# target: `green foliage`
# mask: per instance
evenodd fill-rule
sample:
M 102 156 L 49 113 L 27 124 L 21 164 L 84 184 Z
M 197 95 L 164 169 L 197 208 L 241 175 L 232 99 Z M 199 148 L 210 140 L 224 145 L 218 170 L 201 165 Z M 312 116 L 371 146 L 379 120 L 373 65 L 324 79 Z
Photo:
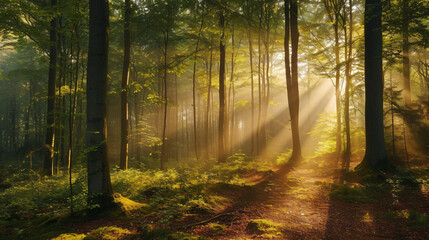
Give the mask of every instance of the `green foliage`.
M 210 187 L 222 183 L 234 184 L 232 186 L 249 184 L 239 174 L 250 172 L 271 173 L 267 164 L 252 160 L 242 153 L 237 153 L 229 158 L 228 163 L 215 165 L 211 170 L 204 170 L 209 163 L 197 165 L 192 164 L 188 165 L 184 164 L 179 168 L 169 169 L 165 171 L 149 170 L 141 170 L 133 169 L 123 170 L 115 169 L 111 175 L 112 185 L 114 192 L 118 193 L 125 197 L 137 202 L 146 204 L 143 211 L 151 213 L 154 217 L 158 219 L 161 225 L 168 225 L 172 220 L 177 219 L 188 213 L 210 213 L 220 209 L 229 200 L 215 194 Z M 221 189 L 221 191 L 226 191 L 229 189 Z
M 15 219 L 22 220 L 27 219 L 32 219 L 38 217 L 51 217 L 67 213 L 69 212 L 70 202 L 70 192 L 68 178 L 66 175 L 47 179 L 42 182 L 32 180 L 28 180 L 28 175 L 25 173 L 18 173 L 11 176 L 11 187 L 0 193 L 0 207 L 2 210 L 0 213 L 0 219 L 8 220 Z M 86 206 L 87 188 L 86 173 L 82 171 L 74 174 L 79 176 L 73 180 L 73 193 L 74 191 L 73 207 L 75 211 L 83 210 Z
M 403 210 L 399 211 L 389 210 L 389 211 L 383 214 L 379 214 L 377 217 L 385 219 L 393 220 L 398 219 L 403 219 L 407 220 L 407 225 L 411 230 L 428 229 L 429 229 L 429 217 L 427 213 L 422 213 L 414 211 Z
M 88 234 L 84 239 L 87 240 L 114 240 L 123 238 L 132 233 L 129 230 L 121 228 L 114 226 L 109 226 L 107 227 L 102 227 L 94 230 L 89 233 Z
M 276 223 L 269 220 L 263 219 L 253 219 L 248 222 L 247 227 L 248 231 L 251 233 L 261 235 L 266 239 L 274 238 L 278 238 L 282 235 L 281 230 L 284 226 L 281 224 Z
M 327 153 L 334 152 L 336 147 L 336 112 L 332 112 L 334 113 L 320 114 L 315 125 L 312 130 L 308 134 L 312 136 L 317 138 L 318 142 L 318 146 L 315 152 L 318 156 Z
M 380 194 L 387 193 L 390 189 L 389 185 L 385 184 L 369 184 L 362 186 L 358 185 L 340 184 L 332 184 L 331 191 L 329 195 L 330 197 L 348 202 L 355 203 L 366 203 L 375 202 Z
M 335 111 L 330 113 L 320 114 L 318 119 L 311 131 L 307 133 L 316 139 L 317 143 L 317 147 L 315 150 L 315 156 L 320 156 L 327 153 L 331 153 L 336 151 L 336 115 Z M 353 149 L 352 147 L 353 152 L 363 151 L 365 146 L 364 144 L 365 134 L 364 129 L 357 124 L 355 118 L 351 118 L 350 121 L 351 133 L 351 137 L 354 144 Z M 342 126 L 343 130 L 346 126 Z M 343 119 L 342 124 L 344 125 L 344 121 Z M 352 117 L 353 115 L 349 116 Z
M 292 149 L 290 149 L 285 153 L 280 154 L 276 160 L 276 163 L 279 165 L 285 165 L 290 159 L 292 155 Z
M 219 236 L 224 235 L 224 232 L 227 227 L 225 225 L 216 223 L 211 223 L 207 225 L 210 230 L 211 234 Z
M 172 232 L 167 230 L 161 229 L 155 229 L 157 230 L 149 231 L 143 231 L 139 239 L 144 239 L 165 240 L 203 240 L 208 238 L 205 238 L 188 233 L 178 232 Z
M 50 240 L 80 240 L 85 239 L 85 235 L 83 234 L 67 233 L 66 234 L 62 234 L 57 237 L 56 237 Z
M 408 222 L 407 224 L 410 228 L 414 230 L 423 228 L 424 229 L 429 229 L 429 217 L 427 213 L 421 213 L 413 211 L 410 211 L 408 218 Z
M 227 183 L 234 184 L 244 185 L 247 183 L 242 181 L 242 178 L 240 178 L 240 174 L 252 172 L 256 172 L 264 174 L 272 174 L 270 168 L 272 165 L 272 163 L 261 160 L 254 160 L 248 157 L 244 153 L 239 152 L 229 157 L 227 162 L 223 164 L 219 164 L 214 166 L 210 171 L 210 177 Z

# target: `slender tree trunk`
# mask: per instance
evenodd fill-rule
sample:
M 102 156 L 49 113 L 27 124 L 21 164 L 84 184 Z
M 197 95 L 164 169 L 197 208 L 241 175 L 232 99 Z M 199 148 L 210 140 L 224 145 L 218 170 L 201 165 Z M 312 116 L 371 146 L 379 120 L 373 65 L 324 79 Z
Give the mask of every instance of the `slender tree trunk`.
M 125 0 L 124 13 L 124 47 L 123 68 L 122 72 L 121 93 L 121 138 L 120 161 L 120 167 L 123 171 L 128 168 L 128 139 L 129 129 L 128 96 L 129 70 L 130 62 L 130 19 L 131 11 L 130 0 Z
M 335 89 L 336 95 L 335 93 L 336 99 L 336 115 L 337 119 L 336 132 L 336 149 L 337 157 L 339 158 L 341 151 L 341 141 L 342 143 L 341 136 L 341 100 L 340 79 L 340 68 L 339 49 L 340 51 L 339 42 L 339 36 L 338 17 L 338 13 L 336 13 L 335 16 L 334 28 L 335 32 L 335 47 L 334 45 L 335 51 L 336 73 Z
M 52 18 L 50 25 L 51 26 L 50 33 L 50 44 L 49 67 L 48 90 L 47 118 L 47 125 L 45 141 L 45 145 L 47 149 L 44 160 L 43 169 L 43 174 L 48 176 L 52 176 L 54 171 L 54 163 L 53 158 L 54 154 L 55 130 L 55 107 L 56 81 L 57 59 L 57 34 L 56 30 L 57 26 L 57 18 Z M 51 7 L 56 7 L 57 3 L 57 0 L 51 0 Z
M 188 110 L 189 112 L 187 102 L 185 99 L 185 121 L 186 137 L 186 157 L 189 158 L 190 149 L 189 142 L 189 138 L 188 121 L 189 115 Z
M 77 104 L 77 100 L 78 92 L 77 94 L 78 86 L 79 67 L 80 53 L 80 41 L 77 41 L 77 52 L 76 57 L 77 55 L 76 61 L 74 85 L 74 98 L 72 101 L 72 78 L 70 81 L 70 90 L 69 94 L 70 98 L 69 119 L 69 142 L 67 154 L 67 164 L 69 176 L 70 195 L 71 203 L 70 207 L 71 211 L 71 215 L 73 215 L 73 205 L 72 170 L 72 162 L 74 129 Z M 75 25 L 74 31 L 78 39 L 77 28 Z M 73 101 L 73 106 L 72 104 Z
M 299 97 L 298 74 L 298 42 L 299 38 L 298 27 L 298 11 L 297 0 L 285 0 L 285 7 L 286 24 L 285 31 L 285 53 L 286 75 L 288 95 L 289 110 L 291 118 L 292 139 L 293 145 L 293 152 L 288 164 L 292 165 L 296 164 L 302 157 L 299 130 Z M 289 58 L 289 37 L 290 35 L 292 53 Z
M 24 151 L 28 151 L 30 146 L 30 140 L 29 142 L 30 135 L 29 130 L 30 132 L 30 119 L 32 107 L 33 97 L 33 86 L 32 81 L 30 78 L 29 85 L 29 101 L 27 109 L 25 118 L 24 135 Z
M 410 72 L 410 64 L 409 51 L 410 47 L 409 40 L 409 18 L 408 20 L 409 5 L 408 0 L 402 0 L 402 35 L 403 41 L 402 45 L 403 53 L 402 59 L 403 69 L 404 94 L 404 99 L 405 105 L 409 105 L 411 103 L 411 99 Z
M 224 144 L 224 140 L 225 122 L 224 124 L 225 116 L 225 23 L 224 14 L 221 10 L 220 17 L 221 36 L 220 39 L 220 59 L 219 82 L 219 113 L 218 144 L 218 162 L 222 163 L 226 161 L 225 148 Z
M 228 142 L 226 146 L 226 151 L 228 154 L 232 154 L 233 149 L 233 145 L 234 125 L 234 99 L 232 95 L 234 87 L 234 69 L 235 65 L 234 62 L 235 46 L 234 25 L 232 25 L 231 38 L 232 41 L 231 46 L 231 66 L 230 79 L 228 95 L 228 101 L 227 128 L 227 133 L 228 133 L 226 137 L 228 140 Z
M 365 5 L 365 91 L 365 122 L 366 144 L 366 152 L 363 160 L 357 168 L 359 169 L 368 167 L 374 170 L 382 170 L 389 168 L 389 163 L 386 157 L 384 135 L 383 112 L 383 88 L 382 65 L 382 38 L 381 21 L 382 9 L 381 0 L 366 0 Z
M 167 163 L 166 142 L 166 137 L 167 117 L 168 106 L 167 83 L 167 75 L 168 59 L 167 61 L 168 53 L 169 32 L 168 29 L 164 35 L 164 86 L 164 110 L 163 123 L 162 138 L 161 157 L 160 166 L 161 170 L 164 170 L 164 165 L 166 161 Z
M 195 154 L 197 161 L 199 158 L 198 150 L 197 127 L 197 121 L 196 102 L 196 71 L 197 55 L 199 50 L 199 46 L 200 38 L 202 30 L 204 23 L 204 17 L 203 15 L 201 22 L 200 28 L 199 28 L 197 40 L 196 44 L 194 60 L 193 67 L 193 113 L 194 141 L 194 148 Z
M 267 96 L 266 83 L 266 54 L 263 49 L 261 45 L 259 47 L 260 47 L 259 51 L 261 52 L 262 60 L 262 73 L 261 71 L 262 89 L 261 109 L 260 132 L 260 146 L 262 150 L 266 150 L 266 110 L 267 112 L 266 103 Z M 261 31 L 262 39 L 262 43 L 265 47 L 266 38 L 266 34 Z M 261 5 L 261 10 L 260 14 L 261 22 L 264 17 L 263 5 Z
M 353 17 L 352 2 L 353 1 L 349 0 L 349 36 L 347 36 L 347 26 L 344 21 L 345 43 L 345 54 L 346 68 L 345 72 L 346 76 L 345 97 L 345 107 L 344 111 L 345 117 L 346 142 L 346 145 L 344 155 L 344 165 L 345 169 L 349 169 L 350 165 L 351 149 L 350 118 L 349 114 L 350 98 L 351 74 L 352 49 L 353 45 Z
M 72 84 L 70 84 L 70 99 L 69 120 L 69 142 L 67 158 L 67 162 L 68 170 L 69 174 L 71 174 L 72 164 L 72 154 L 73 146 L 74 130 L 76 115 L 77 104 L 78 90 L 78 79 L 79 73 L 80 51 L 80 43 L 81 42 L 77 41 L 77 53 L 75 74 L 74 85 L 74 95 L 72 94 L 72 90 L 71 88 Z M 77 35 L 77 29 L 75 28 L 76 37 Z M 74 97 L 72 100 L 72 96 Z
M 212 77 L 212 73 L 213 49 L 213 39 L 211 39 L 210 50 L 209 68 L 208 77 L 207 99 L 207 103 L 205 123 L 205 145 L 206 151 L 205 149 L 206 155 L 206 159 L 209 159 L 210 154 L 209 153 L 209 117 L 211 98 L 211 93 Z
M 16 145 L 16 140 L 17 132 L 16 134 L 17 126 L 17 118 L 16 114 L 17 110 L 16 89 L 16 85 L 12 86 L 12 97 L 10 101 L 10 115 L 11 123 L 10 121 L 11 127 L 11 132 L 10 149 L 13 153 L 17 149 L 15 145 Z
M 178 152 L 179 154 L 178 145 L 178 132 L 179 116 L 179 112 L 178 93 L 178 84 L 177 75 L 175 72 L 175 101 L 176 105 L 175 110 L 175 143 L 174 150 L 175 160 L 178 161 L 179 161 L 179 157 Z
M 391 86 L 390 93 L 390 105 L 391 119 L 392 143 L 392 153 L 394 157 L 396 155 L 395 136 L 395 130 L 394 113 L 393 105 L 394 101 L 393 96 L 394 93 L 393 88 L 392 73 L 392 69 L 391 67 L 389 76 L 390 78 L 390 88 Z
M 257 140 L 256 139 L 257 145 L 257 151 L 258 155 L 261 154 L 262 150 L 260 138 L 261 138 L 261 124 L 262 104 L 262 98 L 261 77 L 261 60 L 262 62 L 261 53 L 261 36 L 262 20 L 262 16 L 260 16 L 259 19 L 258 40 L 258 110 L 257 129 L 256 133 L 257 137 L 256 136 Z
M 107 84 L 108 45 L 109 31 L 109 11 L 108 0 L 91 0 L 89 4 L 90 13 L 89 30 L 89 43 L 87 79 L 87 147 L 92 150 L 87 153 L 88 175 L 88 191 L 89 205 L 97 204 L 99 207 L 95 209 L 104 209 L 110 207 L 113 203 L 111 182 L 110 180 L 109 165 L 107 159 L 107 142 L 106 100 Z
M 263 113 L 264 121 L 263 119 L 264 125 L 264 136 L 265 134 L 264 141 L 264 145 L 266 145 L 267 138 L 266 133 L 267 124 L 267 118 L 269 109 L 270 93 L 270 79 L 269 75 L 270 69 L 270 54 L 269 45 L 270 37 L 269 39 L 270 33 L 270 21 L 271 15 L 270 17 L 271 6 L 268 4 L 266 12 L 266 21 L 267 27 L 266 31 L 265 44 L 266 66 L 266 92 L 264 106 L 264 115 Z
M 255 153 L 255 133 L 254 114 L 254 89 L 253 62 L 253 53 L 252 38 L 250 29 L 250 25 L 248 31 L 249 51 L 250 60 L 251 80 L 251 155 L 252 157 Z

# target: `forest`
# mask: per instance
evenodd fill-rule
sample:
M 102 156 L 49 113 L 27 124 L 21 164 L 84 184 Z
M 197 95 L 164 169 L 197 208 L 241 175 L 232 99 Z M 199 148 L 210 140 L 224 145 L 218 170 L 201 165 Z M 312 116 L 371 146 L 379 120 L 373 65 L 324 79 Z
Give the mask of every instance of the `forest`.
M 0 0 L 0 239 L 190 239 L 427 239 L 429 232 L 429 0 Z

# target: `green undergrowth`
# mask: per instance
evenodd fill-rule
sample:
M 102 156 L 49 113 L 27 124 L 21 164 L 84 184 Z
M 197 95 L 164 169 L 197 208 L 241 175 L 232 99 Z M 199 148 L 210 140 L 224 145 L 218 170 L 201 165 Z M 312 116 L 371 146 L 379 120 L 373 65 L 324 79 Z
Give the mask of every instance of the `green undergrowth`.
M 152 219 L 156 222 L 157 229 L 162 229 L 190 214 L 211 214 L 223 211 L 233 200 L 234 196 L 254 184 L 249 176 L 260 177 L 271 174 L 270 163 L 250 159 L 243 154 L 239 153 L 230 157 L 226 164 L 218 164 L 214 162 L 198 165 L 191 163 L 185 163 L 178 167 L 162 171 L 151 169 L 136 169 L 120 170 L 115 167 L 111 173 L 112 186 L 115 193 L 114 198 L 127 217 L 135 218 L 141 216 Z M 70 221 L 76 217 L 69 218 L 70 208 L 73 206 L 73 210 L 84 217 L 87 204 L 87 172 L 82 168 L 73 172 L 73 204 L 70 201 L 70 189 L 67 175 L 49 178 L 38 182 L 37 177 L 27 172 L 19 173 L 4 178 L 2 182 L 11 185 L 0 192 L 0 236 L 13 236 L 18 237 L 27 236 L 34 232 L 41 231 L 47 231 L 62 218 L 62 221 Z M 52 233 L 57 235 L 71 230 L 59 224 L 58 231 Z M 46 235 L 44 239 L 50 239 Z M 35 226 L 39 226 L 36 230 Z
M 374 184 L 360 185 L 338 184 L 332 184 L 331 190 L 329 196 L 332 198 L 342 200 L 347 202 L 356 203 L 371 203 L 376 201 L 381 194 L 389 192 L 390 188 L 389 184 Z
M 262 238 L 267 239 L 275 238 L 277 239 L 282 236 L 282 232 L 283 225 L 278 223 L 273 222 L 269 220 L 263 219 L 251 219 L 250 221 L 249 219 L 247 226 L 247 230 L 252 234 L 262 235 L 261 236 Z
M 416 211 L 402 210 L 401 211 L 397 210 L 390 210 L 385 213 L 376 215 L 376 217 L 383 219 L 396 220 L 405 220 L 408 227 L 412 230 L 429 229 L 429 217 L 427 213 L 421 213 Z
M 210 223 L 206 226 L 208 227 L 211 234 L 217 236 L 225 235 L 224 234 L 225 231 L 226 229 L 228 227 L 222 224 L 214 223 Z
M 345 183 L 345 184 L 331 184 L 330 195 L 331 197 L 349 202 L 357 202 L 368 203 L 376 201 L 379 196 L 385 194 L 391 194 L 394 202 L 398 201 L 399 193 L 407 189 L 412 192 L 429 191 L 429 169 L 398 169 L 393 172 L 373 172 L 368 169 L 364 171 L 357 171 L 345 173 L 345 179 L 349 182 L 359 182 L 360 184 Z

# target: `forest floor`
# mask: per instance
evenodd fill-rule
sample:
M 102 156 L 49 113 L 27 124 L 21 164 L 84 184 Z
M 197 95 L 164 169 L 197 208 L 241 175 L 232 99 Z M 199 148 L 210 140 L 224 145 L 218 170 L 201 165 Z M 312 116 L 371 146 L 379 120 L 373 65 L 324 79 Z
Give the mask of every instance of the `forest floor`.
M 429 234 L 429 172 L 427 168 L 382 176 L 380 181 L 360 183 L 352 180 L 353 176 L 344 181 L 342 171 L 323 163 L 334 162 L 333 155 L 325 155 L 301 164 L 283 174 L 276 174 L 278 169 L 263 171 L 252 170 L 239 172 L 239 179 L 243 184 L 232 183 L 228 181 L 204 184 L 198 187 L 201 201 L 179 214 L 173 198 L 186 194 L 195 195 L 195 190 L 182 190 L 172 197 L 168 195 L 172 190 L 165 190 L 161 187 L 153 187 L 143 193 L 147 196 L 146 203 L 142 204 L 116 194 L 115 198 L 122 210 L 112 211 L 95 219 L 89 219 L 83 214 L 72 217 L 56 217 L 37 222 L 37 219 L 28 222 L 27 227 L 17 226 L 13 232 L 0 225 L 0 239 L 6 236 L 10 239 L 15 239 L 11 233 L 16 234 L 16 239 L 181 239 L 426 239 Z M 161 205 L 155 212 L 150 206 L 151 202 Z M 210 205 L 210 211 L 204 208 L 203 204 Z M 159 211 L 164 213 L 160 218 Z M 356 164 L 360 159 L 355 159 Z
M 384 191 L 368 193 L 359 192 L 359 184 L 345 185 L 339 184 L 340 172 L 331 171 L 309 164 L 299 166 L 281 177 L 275 179 L 258 181 L 254 186 L 238 194 L 237 201 L 225 211 L 232 213 L 220 217 L 214 222 L 225 227 L 223 231 L 216 232 L 209 224 L 196 226 L 188 231 L 197 235 L 218 239 L 427 239 L 429 232 L 428 218 L 429 210 L 429 191 L 412 185 L 397 185 L 395 189 Z M 337 196 L 332 193 L 332 184 L 337 184 Z

